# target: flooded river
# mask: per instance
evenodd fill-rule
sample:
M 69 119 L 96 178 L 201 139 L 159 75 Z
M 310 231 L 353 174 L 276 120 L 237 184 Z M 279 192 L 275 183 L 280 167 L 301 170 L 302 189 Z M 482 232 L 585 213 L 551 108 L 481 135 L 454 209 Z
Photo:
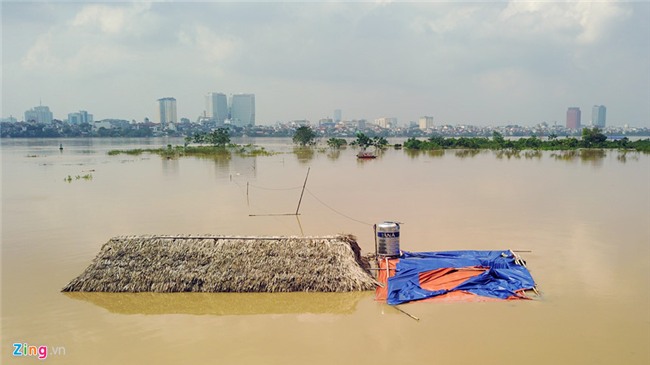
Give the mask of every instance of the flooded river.
M 109 150 L 182 144 L 182 140 L 70 139 L 66 140 L 2 140 L 2 364 L 33 363 L 38 360 L 13 355 L 13 343 L 48 347 L 47 362 L 65 364 L 417 364 L 424 363 L 447 364 L 646 364 L 650 362 L 650 155 L 615 151 L 579 153 L 548 152 L 509 154 L 487 151 L 476 153 L 463 151 L 411 154 L 401 150 L 386 150 L 377 160 L 357 161 L 353 148 L 335 152 L 324 149 L 295 152 L 288 139 L 249 140 L 281 154 L 253 157 L 163 159 L 156 155 L 107 155 Z M 112 236 L 128 234 L 320 235 L 347 233 L 356 235 L 364 252 L 374 251 L 372 224 L 387 220 L 402 221 L 401 249 L 416 251 L 476 249 L 520 249 L 542 293 L 540 300 L 484 303 L 413 303 L 401 307 L 421 319 L 417 322 L 383 303 L 374 302 L 372 293 L 192 294 L 160 294 L 60 293 L 61 288 L 88 266 L 101 247 Z M 308 168 L 310 172 L 299 216 L 249 216 L 295 212 Z

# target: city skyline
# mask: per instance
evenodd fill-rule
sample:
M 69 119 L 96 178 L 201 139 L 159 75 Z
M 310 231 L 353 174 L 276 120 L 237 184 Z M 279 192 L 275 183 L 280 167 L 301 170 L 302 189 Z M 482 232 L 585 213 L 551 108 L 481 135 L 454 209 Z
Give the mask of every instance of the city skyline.
M 2 2 L 3 78 L 2 117 L 20 117 L 42 98 L 58 120 L 75 111 L 89 110 L 97 120 L 111 118 L 132 120 L 157 119 L 151 103 L 162 95 L 173 95 L 178 101 L 178 116 L 194 120 L 206 112 L 204 95 L 211 90 L 246 90 L 259 96 L 256 106 L 255 124 L 272 124 L 278 121 L 332 119 L 335 110 L 342 110 L 346 120 L 396 117 L 401 126 L 429 114 L 439 124 L 503 125 L 510 124 L 564 123 L 566 108 L 573 105 L 587 111 L 594 105 L 607 105 L 607 125 L 650 126 L 650 42 L 650 3 L 597 3 L 580 1 L 568 3 L 489 2 L 485 3 L 246 3 L 85 3 Z
M 210 92 L 205 95 L 205 108 L 202 115 L 200 115 L 194 120 L 183 116 L 177 117 L 176 99 L 172 97 L 167 97 L 157 100 L 158 104 L 157 110 L 158 122 L 162 124 L 177 123 L 186 118 L 192 122 L 200 123 L 206 120 L 210 120 L 221 126 L 227 121 L 236 126 L 241 127 L 248 125 L 256 126 L 255 117 L 255 94 L 232 94 L 230 99 L 222 92 Z M 95 121 L 93 115 L 84 110 L 67 114 L 68 118 L 58 118 L 50 111 L 49 106 L 39 105 L 24 112 L 25 121 L 34 121 L 48 124 L 55 120 L 67 121 L 70 123 L 91 122 Z M 419 125 L 422 130 L 427 128 L 421 126 L 447 125 L 451 124 L 442 122 L 434 123 L 432 116 L 422 116 L 406 121 L 401 121 L 394 117 L 376 117 L 372 123 L 383 127 L 390 125 L 394 127 L 398 126 Z M 568 107 L 566 114 L 566 127 L 572 129 L 579 129 L 584 126 L 581 121 L 581 107 Z M 592 109 L 592 115 L 589 126 L 595 126 L 601 128 L 605 128 L 606 105 L 594 105 Z M 334 118 L 322 117 L 317 120 L 299 119 L 284 120 L 275 122 L 283 123 L 301 121 L 316 125 L 320 121 L 328 119 L 336 123 L 346 121 L 358 120 L 369 121 L 368 118 L 351 119 L 347 120 L 341 118 L 342 110 L 337 108 L 334 112 Z M 235 116 L 232 115 L 232 96 L 242 97 L 251 100 L 244 102 L 241 110 L 235 112 Z M 45 122 L 40 121 L 44 117 L 37 117 L 37 111 L 46 111 L 49 116 Z M 20 120 L 11 115 L 0 119 L 14 119 L 18 123 Z M 139 122 L 150 120 L 146 117 L 142 120 L 130 119 L 134 121 Z M 507 124 L 498 124 L 482 125 L 485 126 L 503 126 Z M 109 119 L 114 120 L 119 118 L 108 117 L 102 119 Z M 275 123 L 265 123 L 261 125 L 271 125 Z M 542 123 L 549 123 L 546 121 L 542 121 L 534 125 Z M 463 125 L 466 123 L 458 123 L 455 125 Z M 239 115 L 246 115 L 243 119 Z M 616 126 L 625 126 L 629 124 L 624 124 Z M 636 127 L 647 128 L 642 126 L 632 126 Z M 75 120 L 71 122 L 71 116 Z

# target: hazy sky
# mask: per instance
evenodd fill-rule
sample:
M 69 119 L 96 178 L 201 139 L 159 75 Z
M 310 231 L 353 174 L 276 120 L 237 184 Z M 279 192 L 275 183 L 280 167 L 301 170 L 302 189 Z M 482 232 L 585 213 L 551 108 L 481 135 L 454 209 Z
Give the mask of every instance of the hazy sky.
M 194 120 L 205 110 L 204 95 L 209 91 L 255 93 L 258 125 L 297 119 L 317 120 L 332 115 L 334 109 L 342 109 L 344 119 L 396 117 L 401 124 L 428 114 L 438 123 L 488 125 L 518 124 L 530 126 L 543 121 L 565 123 L 567 106 L 581 107 L 583 124 L 589 122 L 593 104 L 607 105 L 607 125 L 650 126 L 650 2 L 535 1 L 445 2 L 268 2 L 244 3 L 222 2 L 112 2 L 92 3 L 55 1 L 26 3 L 2 1 L 2 115 L 23 119 L 24 111 L 40 103 L 49 106 L 57 119 L 66 119 L 67 113 L 83 109 L 93 113 L 96 119 L 113 118 L 157 121 L 157 98 L 169 96 L 177 98 L 178 116 Z

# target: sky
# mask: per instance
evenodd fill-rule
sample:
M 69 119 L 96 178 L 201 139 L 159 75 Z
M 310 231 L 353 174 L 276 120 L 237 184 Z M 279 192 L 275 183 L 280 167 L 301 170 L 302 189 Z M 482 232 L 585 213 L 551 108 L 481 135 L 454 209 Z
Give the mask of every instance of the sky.
M 307 118 L 315 124 L 320 118 L 332 117 L 335 109 L 341 109 L 344 120 L 395 117 L 402 125 L 423 116 L 433 116 L 435 124 L 512 125 L 530 126 L 543 122 L 565 124 L 567 107 L 581 107 L 583 124 L 590 122 L 592 105 L 606 105 L 608 125 L 650 126 L 650 2 L 565 1 L 341 2 L 219 2 L 215 1 L 119 2 L 81 2 L 59 1 L 11 2 L 2 0 L 2 118 L 11 115 L 22 121 L 25 111 L 41 103 L 50 107 L 56 119 L 66 119 L 68 113 L 86 109 L 98 120 L 112 118 L 141 121 L 146 117 L 157 122 L 157 98 L 176 97 L 178 116 L 194 120 L 204 113 L 206 92 L 255 93 L 257 125 Z

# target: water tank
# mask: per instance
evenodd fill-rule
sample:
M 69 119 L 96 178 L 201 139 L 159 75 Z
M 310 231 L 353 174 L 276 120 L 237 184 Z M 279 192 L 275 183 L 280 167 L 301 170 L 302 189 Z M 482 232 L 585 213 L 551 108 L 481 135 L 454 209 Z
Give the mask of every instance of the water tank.
M 400 256 L 400 248 L 399 244 L 400 228 L 399 224 L 395 222 L 384 222 L 376 225 L 377 252 L 379 256 L 394 257 Z

